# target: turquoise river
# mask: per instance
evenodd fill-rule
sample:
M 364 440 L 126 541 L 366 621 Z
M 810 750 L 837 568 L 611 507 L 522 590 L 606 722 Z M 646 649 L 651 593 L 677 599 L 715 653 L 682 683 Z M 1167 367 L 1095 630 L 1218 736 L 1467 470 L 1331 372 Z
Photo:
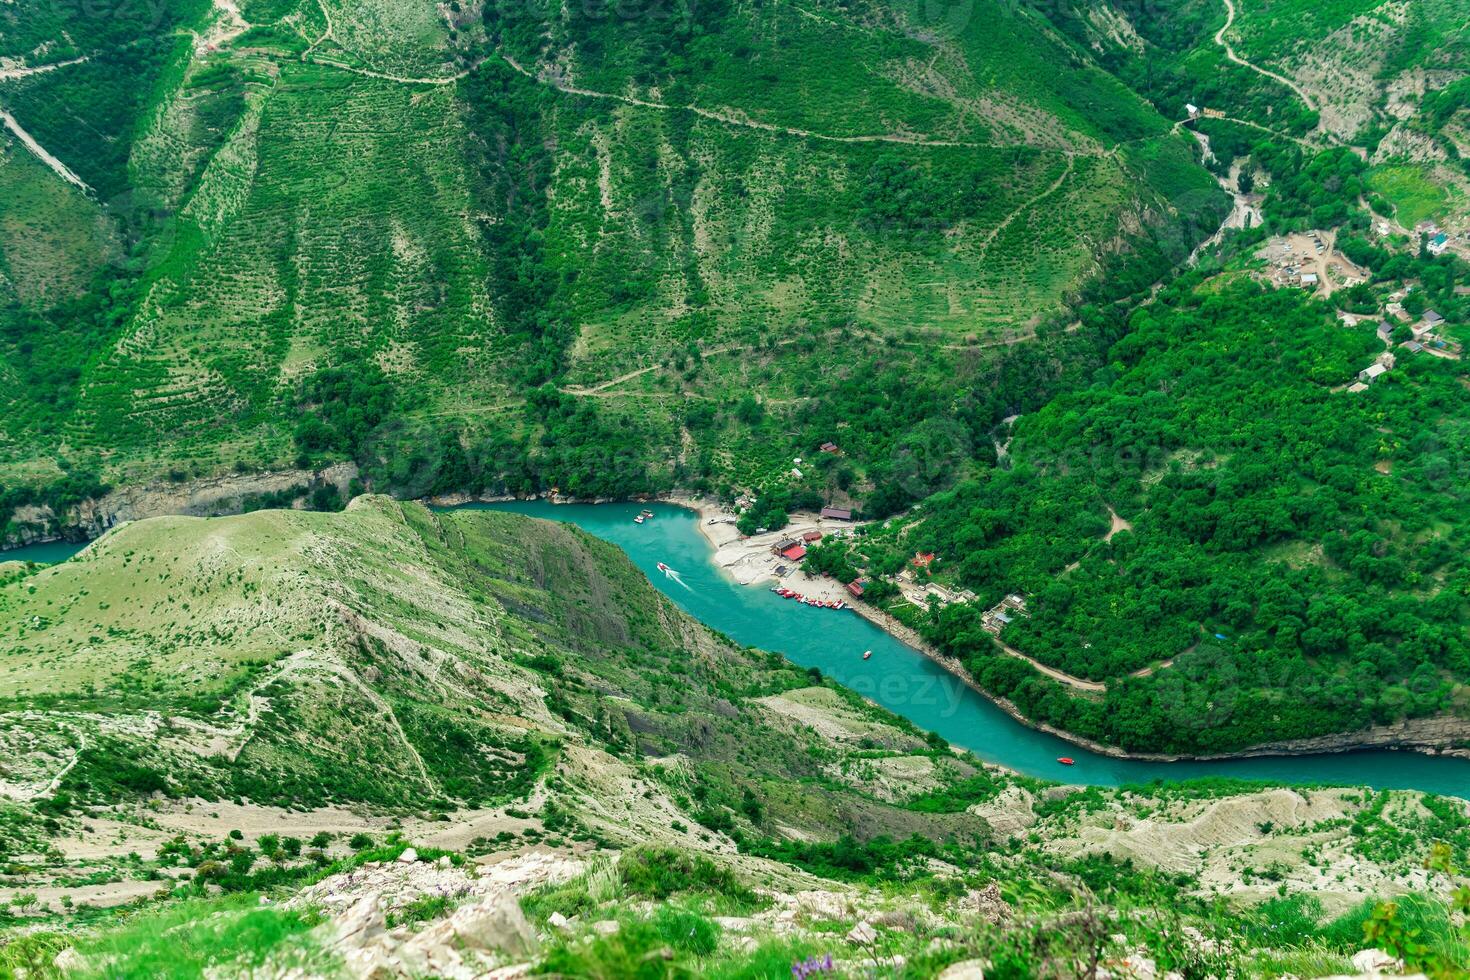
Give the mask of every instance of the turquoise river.
M 533 501 L 467 505 L 571 523 L 620 547 L 660 590 L 691 615 L 740 643 L 776 651 L 803 667 L 811 667 L 983 759 L 1032 775 L 1068 782 L 1113 785 L 1214 776 L 1296 784 L 1327 783 L 1415 789 L 1470 798 L 1470 760 L 1397 752 L 1362 752 L 1198 762 L 1154 762 L 1122 760 L 1100 755 L 1022 725 L 920 653 L 854 613 L 806 607 L 771 594 L 767 585 L 740 586 L 719 570 L 693 510 L 665 504 L 647 505 L 657 516 L 641 525 L 632 522 L 643 504 L 560 505 Z M 48 545 L 0 554 L 4 559 L 63 560 L 82 546 Z M 672 578 L 656 570 L 662 561 L 678 574 Z M 1056 761 L 1062 755 L 1076 760 L 1069 768 Z

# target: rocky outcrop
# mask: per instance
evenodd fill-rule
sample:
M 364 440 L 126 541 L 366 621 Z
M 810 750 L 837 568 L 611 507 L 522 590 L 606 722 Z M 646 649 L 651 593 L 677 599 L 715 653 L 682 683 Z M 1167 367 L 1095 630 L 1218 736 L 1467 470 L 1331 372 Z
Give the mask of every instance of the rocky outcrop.
M 82 540 L 95 538 L 118 524 L 154 517 L 174 515 L 205 517 L 241 513 L 249 498 L 326 485 L 334 486 L 345 500 L 359 471 L 354 463 L 338 463 L 320 470 L 291 469 L 245 474 L 229 474 L 185 483 L 159 482 L 121 487 L 59 515 L 46 505 L 16 508 L 1 547 L 14 547 L 55 540 Z
M 1409 750 L 1470 758 L 1470 717 L 1444 715 L 1408 720 L 1391 725 L 1377 726 L 1363 731 L 1263 744 L 1241 755 L 1302 754 L 1352 751 L 1365 748 Z
M 415 850 L 407 849 L 397 861 L 370 864 L 331 877 L 302 891 L 291 904 L 324 908 L 331 915 L 329 944 L 342 956 L 350 974 L 363 980 L 427 976 L 465 979 L 514 974 L 515 968 L 540 952 L 539 938 L 520 908 L 518 896 L 539 885 L 566 880 L 581 872 L 583 864 L 561 855 L 533 850 L 489 866 L 454 866 L 447 857 L 433 862 L 420 861 Z M 389 924 L 394 915 L 419 900 L 438 897 L 460 902 L 452 913 L 416 931 Z

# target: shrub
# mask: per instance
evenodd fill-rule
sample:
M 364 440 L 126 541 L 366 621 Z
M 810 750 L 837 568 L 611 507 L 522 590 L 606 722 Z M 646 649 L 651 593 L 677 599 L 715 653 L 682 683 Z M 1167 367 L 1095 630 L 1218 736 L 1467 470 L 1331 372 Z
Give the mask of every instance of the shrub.
M 721 931 L 715 923 L 697 913 L 664 907 L 657 912 L 652 921 L 662 939 L 675 949 L 699 956 L 708 956 L 717 949 Z
M 623 855 L 618 868 L 628 893 L 662 900 L 681 892 L 707 892 L 744 900 L 753 897 L 749 889 L 741 883 L 731 871 L 703 857 L 665 847 L 647 846 L 631 850 Z

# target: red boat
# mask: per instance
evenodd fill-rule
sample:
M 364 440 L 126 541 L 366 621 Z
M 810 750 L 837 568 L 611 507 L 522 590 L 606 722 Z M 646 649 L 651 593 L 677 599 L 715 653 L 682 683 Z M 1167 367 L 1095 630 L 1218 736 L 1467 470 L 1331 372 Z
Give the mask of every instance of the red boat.
M 1073 759 L 1069 757 L 1060 757 L 1056 760 L 1061 764 L 1071 766 L 1075 764 Z
M 656 566 L 659 571 L 663 572 L 667 572 L 671 569 L 666 564 L 662 562 L 658 562 Z

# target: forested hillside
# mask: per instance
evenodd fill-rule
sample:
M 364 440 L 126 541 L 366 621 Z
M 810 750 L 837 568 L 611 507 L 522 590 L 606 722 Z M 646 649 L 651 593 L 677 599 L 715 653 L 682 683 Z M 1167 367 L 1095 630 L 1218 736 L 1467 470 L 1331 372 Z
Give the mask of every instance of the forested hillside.
M 1295 295 L 1239 284 L 1195 294 L 1183 286 L 1132 319 L 1095 384 L 1018 421 L 1006 464 L 925 503 L 921 512 L 859 548 L 865 555 L 937 552 L 945 576 L 976 590 L 980 600 L 935 611 L 931 632 L 942 646 L 962 658 L 986 687 L 1015 701 L 1028 716 L 1134 750 L 1206 753 L 1356 729 L 1451 709 L 1453 691 L 1470 673 L 1464 630 L 1467 544 L 1456 466 L 1469 405 L 1458 363 L 1426 357 L 1409 361 L 1393 381 L 1353 394 L 1343 389 L 1381 346 L 1370 327 L 1348 330 Z M 996 649 L 979 626 L 980 613 L 1010 591 L 1029 595 L 1030 612 L 1002 634 L 1011 647 L 1077 677 L 1108 682 L 1105 697 L 1075 695 Z M 1128 523 L 1109 535 L 1109 507 Z

